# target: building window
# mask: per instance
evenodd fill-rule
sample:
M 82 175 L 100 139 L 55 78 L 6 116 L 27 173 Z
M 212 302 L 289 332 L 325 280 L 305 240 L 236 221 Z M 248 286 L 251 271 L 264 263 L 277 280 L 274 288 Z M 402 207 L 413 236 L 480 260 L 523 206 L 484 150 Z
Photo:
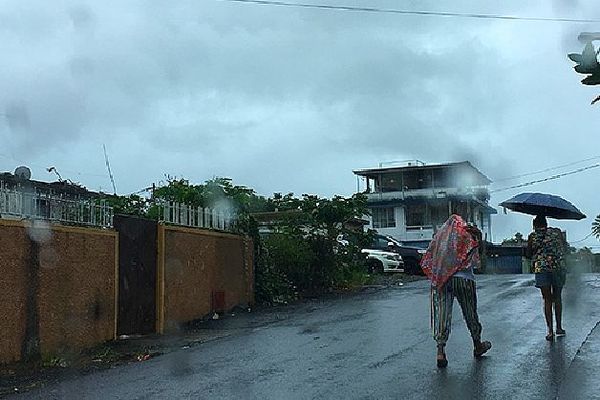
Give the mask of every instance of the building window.
M 419 204 L 417 205 L 408 205 L 406 208 L 406 222 L 407 228 L 414 227 L 431 227 L 431 215 L 428 208 L 425 204 Z
M 373 215 L 373 228 L 377 229 L 380 228 L 391 228 L 396 227 L 395 215 L 393 207 L 386 207 L 384 208 L 376 208 L 372 209 Z
M 433 175 L 432 171 L 427 169 L 428 170 L 420 170 L 406 171 L 403 175 L 404 189 L 409 190 L 424 189 L 433 187 Z
M 451 188 L 455 186 L 452 180 L 452 175 L 450 170 L 446 168 L 438 168 L 433 170 L 433 182 L 434 180 L 433 186 L 436 188 Z
M 438 227 L 444 224 L 449 217 L 448 210 L 448 206 L 447 202 L 441 202 L 443 203 L 427 205 L 431 216 L 430 219 L 432 225 Z
M 401 182 L 402 182 L 402 178 L 401 174 L 382 174 L 380 176 L 381 188 L 381 192 L 390 192 L 401 191 L 402 187 Z

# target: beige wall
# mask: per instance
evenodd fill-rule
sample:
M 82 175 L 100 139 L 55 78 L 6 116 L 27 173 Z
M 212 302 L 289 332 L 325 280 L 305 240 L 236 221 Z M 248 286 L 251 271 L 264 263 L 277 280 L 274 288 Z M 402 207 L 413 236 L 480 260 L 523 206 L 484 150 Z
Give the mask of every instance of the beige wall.
M 40 282 L 38 302 L 40 321 L 40 344 L 43 353 L 74 349 L 83 349 L 113 339 L 115 335 L 115 326 L 117 237 L 115 232 L 89 229 L 65 228 L 55 228 L 49 242 L 44 244 L 40 253 Z
M 29 257 L 29 240 L 23 226 L 4 225 L 0 218 L 0 302 L 2 309 L 0 313 L 0 363 L 6 363 L 20 360 L 22 343 L 25 336 L 27 282 L 25 266 Z
M 26 340 L 27 321 L 36 320 L 40 354 L 46 356 L 82 350 L 115 338 L 116 332 L 116 310 L 118 295 L 118 235 L 115 231 L 52 225 L 35 228 L 28 222 L 0 220 L 0 302 L 2 309 L 0 316 L 0 364 L 18 361 L 23 358 L 22 349 Z M 253 245 L 251 240 L 237 235 L 193 229 L 159 226 L 158 239 L 157 332 L 163 332 L 186 322 L 204 317 L 213 311 L 212 295 L 216 291 L 224 291 L 226 309 L 254 303 L 253 271 Z M 28 293 L 33 295 L 29 302 L 35 306 L 33 314 L 27 315 Z
M 116 283 L 118 240 L 115 231 L 48 225 L 36 228 L 27 222 L 0 220 L 0 299 L 3 309 L 0 325 L 2 332 L 0 336 L 0 363 L 16 361 L 22 359 L 21 348 L 25 340 L 26 310 L 28 287 L 30 292 L 35 294 L 37 325 L 40 352 L 42 356 L 54 355 L 66 351 L 77 351 L 115 338 L 115 327 Z M 35 275 L 28 277 L 28 272 Z M 37 289 L 33 283 L 37 281 Z
M 224 291 L 227 310 L 239 305 L 252 304 L 254 300 L 253 293 L 252 244 L 251 240 L 237 235 L 200 230 L 165 226 L 159 226 L 159 258 L 158 267 L 159 271 L 158 324 L 158 332 L 173 329 L 181 323 L 201 318 L 213 312 L 212 296 L 214 291 Z

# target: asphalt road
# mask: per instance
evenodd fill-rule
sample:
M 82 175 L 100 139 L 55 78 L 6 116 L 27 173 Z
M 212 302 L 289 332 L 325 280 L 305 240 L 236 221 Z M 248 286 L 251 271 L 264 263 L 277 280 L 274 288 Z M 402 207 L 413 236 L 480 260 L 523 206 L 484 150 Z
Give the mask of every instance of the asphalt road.
M 540 295 L 530 275 L 478 276 L 479 309 L 484 338 L 494 343 L 488 356 L 480 360 L 473 359 L 471 341 L 457 305 L 454 310 L 453 329 L 447 348 L 449 367 L 439 371 L 435 365 L 435 345 L 429 329 L 429 291 L 425 280 L 349 298 L 305 305 L 274 312 L 283 316 L 264 324 L 254 323 L 259 316 L 249 315 L 216 323 L 218 329 L 233 329 L 237 334 L 193 348 L 180 350 L 145 362 L 123 366 L 85 376 L 74 376 L 38 390 L 10 397 L 16 399 L 439 399 L 600 399 L 600 382 L 597 377 L 600 366 L 600 300 L 600 275 L 572 277 L 565 291 L 564 325 L 568 335 L 552 343 L 546 342 Z

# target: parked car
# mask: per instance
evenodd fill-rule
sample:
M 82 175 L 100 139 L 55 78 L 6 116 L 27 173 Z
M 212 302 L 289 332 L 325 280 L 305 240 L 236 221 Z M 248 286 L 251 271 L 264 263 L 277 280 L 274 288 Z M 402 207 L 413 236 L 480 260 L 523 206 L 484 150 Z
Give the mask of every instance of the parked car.
M 404 272 L 404 262 L 402 259 L 401 255 L 394 252 L 374 249 L 362 249 L 360 253 L 366 255 L 366 261 L 369 272 L 373 273 L 375 272 L 379 273 L 388 272 Z
M 417 275 L 423 275 L 423 273 L 420 264 L 423 254 L 425 254 L 426 250 L 418 247 L 410 246 L 404 244 L 390 236 L 376 234 L 372 246 L 373 249 L 397 253 L 402 257 L 404 264 L 405 272 Z

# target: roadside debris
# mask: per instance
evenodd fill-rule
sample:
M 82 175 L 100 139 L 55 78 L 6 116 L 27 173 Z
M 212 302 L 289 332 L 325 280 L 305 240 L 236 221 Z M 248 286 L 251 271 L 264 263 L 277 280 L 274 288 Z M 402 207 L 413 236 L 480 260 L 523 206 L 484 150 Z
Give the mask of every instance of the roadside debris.
M 149 354 L 145 354 L 141 355 L 138 355 L 136 359 L 140 362 L 149 360 L 149 359 L 153 357 Z

